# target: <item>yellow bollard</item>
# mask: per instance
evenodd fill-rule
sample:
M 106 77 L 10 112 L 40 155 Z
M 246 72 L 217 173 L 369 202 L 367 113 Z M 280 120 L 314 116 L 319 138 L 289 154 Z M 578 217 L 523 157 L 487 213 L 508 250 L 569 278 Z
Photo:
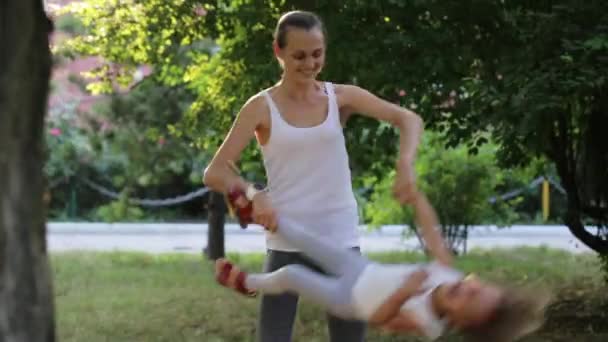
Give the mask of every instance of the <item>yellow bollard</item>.
M 542 200 L 543 220 L 546 222 L 549 216 L 549 200 L 550 202 L 549 195 L 549 182 L 545 179 L 542 184 Z

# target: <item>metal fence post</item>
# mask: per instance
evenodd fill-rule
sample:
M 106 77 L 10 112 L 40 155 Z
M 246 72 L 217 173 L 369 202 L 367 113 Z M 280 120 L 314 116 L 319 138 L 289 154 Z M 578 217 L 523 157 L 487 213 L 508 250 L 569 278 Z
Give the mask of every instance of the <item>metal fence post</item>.
M 208 208 L 208 237 L 207 246 L 205 249 L 205 255 L 212 261 L 225 256 L 224 238 L 225 230 L 225 223 L 227 208 L 224 199 L 223 194 L 216 192 L 211 192 L 209 197 Z

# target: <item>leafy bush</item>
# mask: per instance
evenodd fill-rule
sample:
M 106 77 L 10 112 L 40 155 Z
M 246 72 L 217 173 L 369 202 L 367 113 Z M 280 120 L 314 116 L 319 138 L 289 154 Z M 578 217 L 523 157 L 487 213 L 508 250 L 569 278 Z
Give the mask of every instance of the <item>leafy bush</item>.
M 81 35 L 86 33 L 86 29 L 81 20 L 77 17 L 72 14 L 64 14 L 59 17 L 55 21 L 55 25 L 58 31 L 69 33 L 75 35 Z
M 122 193 L 127 189 L 132 197 L 158 199 L 170 198 L 190 192 L 202 185 L 202 173 L 209 154 L 193 147 L 187 138 L 171 134 L 168 127 L 180 118 L 183 110 L 191 102 L 190 95 L 182 88 L 171 88 L 162 86 L 147 78 L 128 94 L 109 96 L 106 100 L 95 105 L 92 113 L 80 113 L 76 107 L 76 103 L 52 108 L 46 126 L 47 161 L 45 169 L 51 188 L 51 206 L 49 214 L 51 218 L 74 219 L 131 220 L 159 215 L 175 218 L 174 212 L 179 212 L 182 216 L 202 214 L 200 198 L 177 207 L 162 208 L 151 208 L 129 206 L 129 210 L 122 208 L 129 203 L 109 202 L 108 197 L 86 185 L 83 181 L 93 181 L 111 191 Z
M 445 148 L 440 135 L 427 132 L 423 138 L 416 167 L 418 187 L 425 192 L 436 209 L 440 220 L 442 233 L 453 250 L 463 249 L 469 225 L 488 223 L 507 223 L 515 220 L 515 213 L 504 203 L 499 201 L 492 203 L 488 200 L 495 194 L 495 190 L 503 179 L 503 173 L 496 165 L 494 154 L 496 147 L 491 144 L 483 145 L 475 155 L 469 154 L 466 146 L 462 145 L 455 148 Z M 365 207 L 365 217 L 372 226 L 387 224 L 407 224 L 413 228 L 413 212 L 409 206 L 401 206 L 392 198 L 392 187 L 396 171 L 391 171 L 387 176 L 375 184 L 374 191 Z M 369 179 L 370 186 L 376 179 Z
M 118 200 L 113 201 L 108 204 L 100 206 L 96 209 L 94 217 L 102 221 L 106 222 L 129 221 L 137 221 L 143 219 L 144 215 L 144 211 L 137 206 L 131 205 L 128 200 L 127 192 L 123 192 Z

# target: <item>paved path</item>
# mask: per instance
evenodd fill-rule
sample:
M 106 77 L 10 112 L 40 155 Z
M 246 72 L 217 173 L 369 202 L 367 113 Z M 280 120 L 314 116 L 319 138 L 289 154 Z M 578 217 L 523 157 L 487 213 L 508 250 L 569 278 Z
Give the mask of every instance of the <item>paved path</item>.
M 139 251 L 153 253 L 180 252 L 191 253 L 200 253 L 206 245 L 207 233 L 207 225 L 182 223 L 168 224 L 151 224 L 139 223 L 117 224 L 91 223 L 72 223 L 54 222 L 48 224 L 49 233 L 48 239 L 51 252 L 57 252 L 75 250 L 86 250 L 105 251 L 118 250 Z M 494 227 L 475 227 L 471 230 L 468 244 L 469 248 L 487 248 L 525 246 L 545 246 L 567 250 L 573 252 L 589 252 L 589 249 L 576 240 L 565 226 L 514 226 L 510 228 L 498 229 Z M 402 228 L 397 226 L 385 226 L 379 231 L 369 232 L 362 227 L 361 245 L 364 252 L 399 250 L 410 250 L 418 248 L 418 240 L 414 237 L 402 237 Z M 244 231 L 237 226 L 229 223 L 226 227 L 225 247 L 228 252 L 263 252 L 265 247 L 264 231 L 258 226 L 253 226 Z

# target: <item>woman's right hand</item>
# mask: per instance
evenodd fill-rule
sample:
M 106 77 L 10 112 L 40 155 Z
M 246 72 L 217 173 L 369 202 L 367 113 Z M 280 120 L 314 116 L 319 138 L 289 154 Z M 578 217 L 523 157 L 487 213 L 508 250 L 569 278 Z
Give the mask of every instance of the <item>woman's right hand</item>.
M 266 192 L 259 192 L 254 196 L 252 200 L 253 208 L 253 218 L 254 222 L 264 227 L 271 232 L 275 232 L 277 229 L 277 223 L 276 212 L 272 206 L 270 198 Z

